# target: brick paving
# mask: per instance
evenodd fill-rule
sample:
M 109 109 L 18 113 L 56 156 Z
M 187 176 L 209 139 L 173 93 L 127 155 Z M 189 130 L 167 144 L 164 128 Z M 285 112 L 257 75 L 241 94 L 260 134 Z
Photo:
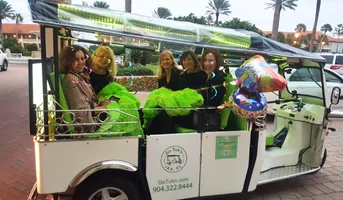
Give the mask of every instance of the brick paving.
M 27 76 L 27 66 L 17 64 L 13 66 L 11 64 L 7 72 L 0 72 L 0 172 L 0 200 L 22 200 L 26 199 L 35 180 L 34 152 L 32 138 L 28 133 L 28 99 Z M 328 157 L 324 168 L 317 173 L 313 175 L 304 176 L 292 179 L 260 186 L 253 192 L 248 194 L 230 198 L 231 199 L 266 200 L 290 200 L 294 199 L 303 200 L 343 200 L 343 128 L 338 128 L 339 122 L 332 125 L 338 130 L 330 134 L 327 144 Z M 145 96 L 144 92 L 136 94 L 141 98 Z

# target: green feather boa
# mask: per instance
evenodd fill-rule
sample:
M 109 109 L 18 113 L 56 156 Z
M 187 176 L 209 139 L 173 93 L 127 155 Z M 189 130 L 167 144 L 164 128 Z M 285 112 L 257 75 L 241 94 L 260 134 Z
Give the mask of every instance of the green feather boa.
M 187 88 L 182 90 L 176 91 L 172 91 L 166 88 L 162 87 L 151 92 L 148 97 L 145 105 L 143 109 L 144 117 L 144 122 L 148 122 L 156 116 L 158 112 L 155 108 L 172 108 L 193 107 L 198 107 L 203 105 L 204 100 L 201 94 L 196 91 L 192 89 Z M 184 116 L 190 114 L 191 109 L 167 109 L 166 112 L 169 116 Z
M 114 96 L 120 99 L 118 102 L 112 102 L 106 106 L 107 109 L 117 109 L 128 114 L 133 115 L 136 119 L 127 115 L 114 111 L 109 111 L 110 116 L 106 121 L 113 122 L 137 122 L 134 124 L 102 124 L 97 132 L 101 133 L 110 131 L 111 132 L 128 132 L 122 136 L 140 136 L 144 137 L 143 130 L 141 126 L 140 118 L 138 110 L 140 103 L 139 99 L 135 95 L 130 92 L 123 86 L 117 83 L 111 83 L 106 86 L 99 92 L 99 96 L 101 96 L 98 100 L 103 100 L 108 99 Z M 105 135 L 108 137 L 117 137 L 121 135 Z M 94 137 L 100 137 L 97 133 L 91 136 Z

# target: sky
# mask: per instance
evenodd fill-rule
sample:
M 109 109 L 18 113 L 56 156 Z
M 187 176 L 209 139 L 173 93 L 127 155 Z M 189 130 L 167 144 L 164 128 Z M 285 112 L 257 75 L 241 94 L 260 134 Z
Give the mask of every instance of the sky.
M 267 9 L 265 3 L 271 2 L 271 0 L 230 0 L 231 8 L 231 14 L 228 16 L 219 15 L 219 20 L 225 21 L 237 17 L 255 24 L 257 28 L 266 31 L 272 31 L 273 15 L 273 10 Z M 198 17 L 205 16 L 209 0 L 132 0 L 132 13 L 148 16 L 152 16 L 152 11 L 159 7 L 168 7 L 174 16 L 185 16 L 192 12 Z M 295 11 L 291 10 L 282 11 L 281 16 L 279 30 L 281 32 L 293 32 L 297 24 L 302 23 L 307 26 L 307 30 L 311 31 L 314 23 L 316 4 L 316 0 L 298 0 L 298 5 Z M 343 22 L 343 14 L 342 10 L 343 4 L 343 0 L 323 0 L 317 29 L 319 31 L 321 26 L 327 23 L 331 24 L 334 27 Z M 22 14 L 24 18 L 24 23 L 32 23 L 26 0 L 7 0 L 12 6 L 15 11 Z M 125 9 L 125 0 L 104 0 L 110 5 L 110 9 L 124 11 Z M 82 0 L 72 0 L 72 4 L 82 4 Z M 94 0 L 85 0 L 89 5 L 93 4 Z M 3 23 L 13 23 L 13 21 L 8 21 L 4 20 Z

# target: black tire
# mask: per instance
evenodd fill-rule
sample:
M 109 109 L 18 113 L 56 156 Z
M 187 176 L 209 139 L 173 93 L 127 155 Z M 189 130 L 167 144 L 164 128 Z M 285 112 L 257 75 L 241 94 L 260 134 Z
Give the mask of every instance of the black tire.
M 327 154 L 327 150 L 325 148 L 322 160 L 320 167 L 322 168 L 324 165 L 326 161 Z
M 76 189 L 74 195 L 73 200 L 90 200 L 91 197 L 94 196 L 92 199 L 96 200 L 100 199 L 101 200 L 102 195 L 99 194 L 101 194 L 100 189 L 107 189 L 112 191 L 111 195 L 117 195 L 122 192 L 125 194 L 128 200 L 140 200 L 140 196 L 139 191 L 133 182 L 124 178 L 114 178 L 103 177 L 99 180 L 95 179 L 89 180 L 79 185 Z
M 1 70 L 2 71 L 7 71 L 8 67 L 8 63 L 5 59 L 2 67 Z

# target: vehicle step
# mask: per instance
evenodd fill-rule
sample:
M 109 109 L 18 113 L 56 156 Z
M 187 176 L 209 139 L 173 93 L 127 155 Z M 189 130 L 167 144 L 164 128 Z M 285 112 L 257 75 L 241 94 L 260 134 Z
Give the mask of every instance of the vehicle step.
M 258 185 L 260 185 L 278 181 L 286 179 L 292 178 L 303 175 L 312 173 L 317 171 L 321 168 L 319 167 L 311 167 L 305 164 L 301 163 L 293 166 L 285 166 L 271 169 L 267 171 L 261 173 L 260 178 Z

